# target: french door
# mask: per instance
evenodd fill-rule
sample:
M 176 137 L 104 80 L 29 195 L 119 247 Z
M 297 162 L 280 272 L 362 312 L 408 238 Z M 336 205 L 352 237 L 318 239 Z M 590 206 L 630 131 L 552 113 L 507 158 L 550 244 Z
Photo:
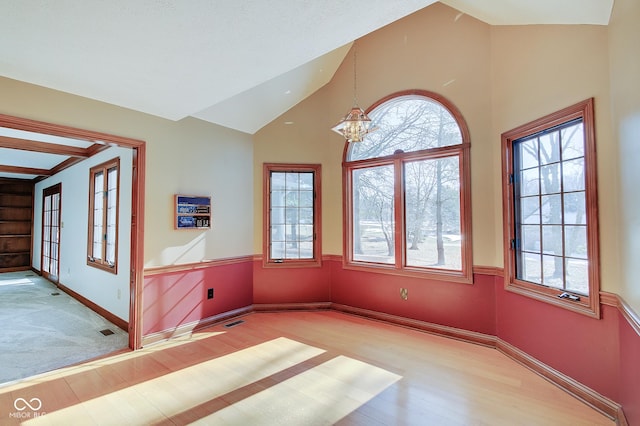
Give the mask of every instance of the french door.
M 53 282 L 59 282 L 60 224 L 61 190 L 61 183 L 43 190 L 43 209 L 42 228 L 41 271 L 43 276 Z

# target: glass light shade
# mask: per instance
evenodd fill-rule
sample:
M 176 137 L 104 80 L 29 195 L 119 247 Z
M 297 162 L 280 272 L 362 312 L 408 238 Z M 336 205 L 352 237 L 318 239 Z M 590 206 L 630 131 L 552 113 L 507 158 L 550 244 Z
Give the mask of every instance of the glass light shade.
M 361 142 L 367 134 L 377 129 L 377 127 L 371 127 L 372 123 L 371 120 L 360 107 L 354 106 L 350 111 L 337 125 L 332 128 L 332 130 L 340 134 L 346 138 L 348 142 Z

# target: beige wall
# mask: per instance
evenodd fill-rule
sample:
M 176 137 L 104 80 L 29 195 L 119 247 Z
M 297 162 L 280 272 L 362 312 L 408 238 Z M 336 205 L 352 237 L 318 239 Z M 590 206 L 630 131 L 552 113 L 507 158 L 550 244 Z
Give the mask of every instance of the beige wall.
M 611 218 L 618 226 L 616 235 L 619 239 L 620 267 L 620 280 L 615 287 L 611 286 L 611 291 L 615 291 L 622 296 L 625 301 L 630 304 L 636 313 L 640 313 L 640 134 L 640 53 L 640 27 L 638 23 L 640 16 L 640 3 L 636 0 L 616 0 L 609 26 L 609 42 L 611 85 L 611 99 L 614 143 L 617 149 L 614 168 L 610 169 L 612 174 L 617 173 L 619 181 L 619 201 Z
M 463 114 L 471 133 L 473 163 L 472 168 L 473 222 L 487 225 L 474 228 L 474 252 L 476 264 L 490 265 L 495 263 L 495 231 L 493 227 L 493 211 L 486 199 L 493 199 L 492 171 L 484 165 L 491 162 L 490 117 L 490 31 L 487 25 L 440 4 L 435 4 L 419 12 L 364 37 L 357 42 L 357 70 L 358 102 L 364 109 L 390 93 L 410 89 L 424 89 L 439 93 L 455 104 Z M 330 130 L 353 104 L 353 56 L 351 51 L 330 83 L 315 94 L 290 110 L 261 130 L 254 137 L 255 206 L 262 206 L 262 163 L 269 161 L 322 163 L 322 174 L 323 254 L 342 254 L 342 160 L 345 140 Z M 262 252 L 262 210 L 257 207 L 254 220 L 255 238 L 254 250 L 258 253 Z M 284 125 L 285 121 L 294 121 L 294 125 Z
M 595 98 L 596 139 L 598 170 L 598 186 L 602 290 L 616 292 L 620 291 L 619 254 L 617 220 L 618 186 L 616 145 L 612 136 L 609 93 L 608 30 L 606 26 L 579 26 L 538 25 L 534 26 L 492 26 L 492 137 L 498 147 L 501 133 L 591 97 Z M 498 251 L 502 253 L 501 205 L 498 201 L 495 205 L 496 234 Z M 499 151 L 494 154 L 494 187 L 499 188 L 501 184 L 500 157 Z M 502 260 L 498 257 L 497 264 L 502 265 Z
M 194 119 L 186 119 L 175 122 L 76 96 L 0 77 L 0 113 L 128 137 L 147 141 L 144 260 L 147 267 L 191 262 L 252 254 L 253 231 L 250 225 L 253 217 L 253 193 L 252 140 L 248 135 Z M 210 231 L 174 231 L 173 212 L 173 197 L 175 193 L 212 196 L 213 223 Z
M 470 129 L 472 145 L 472 194 L 474 265 L 503 267 L 500 136 L 503 132 L 591 97 L 595 97 L 601 258 L 601 290 L 621 294 L 636 310 L 640 312 L 640 287 L 632 279 L 640 275 L 640 215 L 640 199 L 636 188 L 640 178 L 640 98 L 639 92 L 640 57 L 636 54 L 640 39 L 638 3 L 631 0 L 617 0 L 610 26 L 579 25 L 490 26 L 441 4 L 435 4 L 358 40 L 358 102 L 365 109 L 384 96 L 400 90 L 416 88 L 437 92 L 449 99 L 460 109 Z M 352 100 L 353 59 L 350 52 L 330 83 L 315 94 L 255 134 L 254 166 L 255 182 L 254 251 L 262 252 L 262 162 L 317 162 L 323 164 L 323 254 L 342 254 L 342 187 L 341 164 L 344 144 L 341 138 L 329 130 L 350 107 Z M 285 126 L 284 121 L 295 121 L 293 125 Z

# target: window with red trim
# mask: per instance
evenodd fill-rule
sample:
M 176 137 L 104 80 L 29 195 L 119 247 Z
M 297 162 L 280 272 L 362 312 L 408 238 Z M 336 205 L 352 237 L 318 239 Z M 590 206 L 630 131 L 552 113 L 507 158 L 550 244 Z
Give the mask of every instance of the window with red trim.
M 264 199 L 265 207 L 264 262 L 266 266 L 286 265 L 291 266 L 315 266 L 321 264 L 320 235 L 320 165 L 286 164 L 264 164 Z
M 590 99 L 502 134 L 502 144 L 504 177 L 503 181 L 506 285 L 507 289 L 593 316 L 599 316 L 599 263 L 594 125 L 593 114 L 593 100 Z
M 91 168 L 90 173 L 89 214 L 88 249 L 87 264 L 117 274 L 118 220 L 119 178 L 119 157 Z
M 412 91 L 392 95 L 379 102 L 367 113 L 378 129 L 368 135 L 363 142 L 350 143 L 345 151 L 344 171 L 345 189 L 345 262 L 348 267 L 375 268 L 379 271 L 466 282 L 472 282 L 471 223 L 469 157 L 470 146 L 468 131 L 460 113 L 450 102 L 436 94 L 424 91 Z

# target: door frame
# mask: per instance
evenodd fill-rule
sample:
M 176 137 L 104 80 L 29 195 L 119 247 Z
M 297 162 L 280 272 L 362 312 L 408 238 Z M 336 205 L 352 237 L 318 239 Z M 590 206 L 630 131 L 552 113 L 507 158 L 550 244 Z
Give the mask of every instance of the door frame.
M 61 199 L 62 191 L 62 183 L 57 183 L 42 190 L 42 221 L 41 248 L 40 255 L 41 259 L 40 263 L 41 267 L 41 272 L 44 277 L 53 282 L 59 283 L 59 278 L 60 272 L 59 268 L 60 264 L 60 239 L 61 209 L 62 203 Z M 59 195 L 58 199 L 57 210 L 58 213 L 56 226 L 58 230 L 56 243 L 58 244 L 56 260 L 56 269 L 57 273 L 55 276 L 55 281 L 51 279 L 51 274 L 49 271 L 45 271 L 42 265 L 44 265 L 45 252 L 44 248 L 45 244 L 45 228 L 46 224 L 45 217 L 46 212 L 45 207 L 45 198 L 55 194 Z M 51 256 L 49 255 L 49 265 L 51 264 Z M 49 247 L 49 254 L 51 254 L 51 247 Z M 50 223 L 50 228 L 52 224 Z
M 129 347 L 134 350 L 142 347 L 142 295 L 144 260 L 143 248 L 144 244 L 144 214 L 146 142 L 141 140 L 67 126 L 0 114 L 0 126 L 20 130 L 85 140 L 89 142 L 119 146 L 132 149 L 133 153 L 131 221 L 130 280 L 129 319 L 128 323 Z

